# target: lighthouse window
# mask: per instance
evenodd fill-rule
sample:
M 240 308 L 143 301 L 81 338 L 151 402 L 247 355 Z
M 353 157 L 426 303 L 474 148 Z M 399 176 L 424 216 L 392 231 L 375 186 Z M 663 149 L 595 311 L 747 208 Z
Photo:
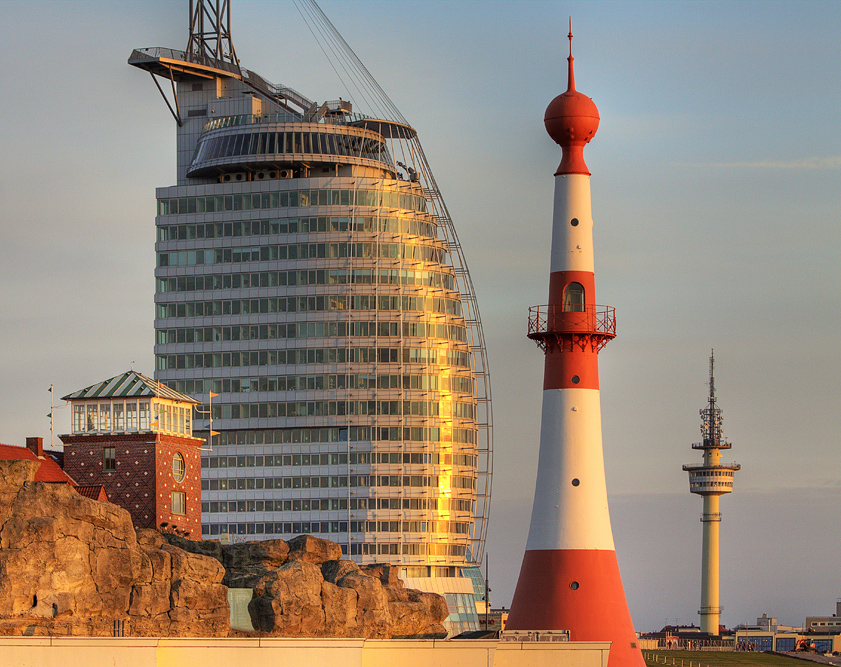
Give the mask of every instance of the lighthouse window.
M 578 590 L 579 586 L 579 583 L 576 581 L 572 581 L 569 586 L 573 590 Z
M 564 306 L 563 310 L 566 312 L 584 312 L 584 307 L 585 299 L 584 288 L 580 283 L 574 282 L 566 286 L 564 293 Z
M 571 226 L 578 226 L 579 222 L 580 221 L 576 218 L 572 218 L 570 222 Z

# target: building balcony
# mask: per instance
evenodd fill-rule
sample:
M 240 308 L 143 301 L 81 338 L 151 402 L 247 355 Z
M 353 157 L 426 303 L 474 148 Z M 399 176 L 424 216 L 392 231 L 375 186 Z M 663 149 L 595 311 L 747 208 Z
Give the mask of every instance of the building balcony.
M 597 305 L 586 306 L 581 310 L 565 310 L 560 306 L 551 304 L 529 307 L 528 337 L 535 341 L 544 350 L 576 344 L 583 349 L 589 344 L 593 351 L 597 352 L 616 335 L 616 326 L 615 309 L 609 306 Z
M 720 615 L 723 611 L 723 606 L 707 606 L 700 609 L 698 613 L 701 615 Z
M 706 471 L 712 476 L 716 474 L 722 474 L 723 471 L 727 471 L 732 472 L 740 470 L 740 464 L 736 463 L 720 463 L 716 465 L 706 465 L 702 463 L 698 463 L 694 464 L 684 464 L 682 467 L 683 470 L 689 472 L 690 474 L 697 473 L 701 471 Z
M 692 449 L 699 450 L 722 449 L 731 449 L 732 447 L 731 443 L 727 442 L 726 440 L 715 443 L 711 442 L 705 439 L 702 443 L 694 443 L 691 445 Z

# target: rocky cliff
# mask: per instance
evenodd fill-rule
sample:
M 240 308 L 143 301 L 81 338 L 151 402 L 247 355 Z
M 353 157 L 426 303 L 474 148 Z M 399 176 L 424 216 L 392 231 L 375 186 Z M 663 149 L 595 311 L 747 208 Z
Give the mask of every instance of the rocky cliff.
M 253 626 L 260 632 L 271 636 L 298 637 L 432 638 L 447 636 L 441 623 L 449 613 L 443 596 L 405 588 L 397 573 L 397 568 L 387 565 L 371 565 L 361 568 L 352 561 L 341 559 L 341 547 L 335 543 L 308 535 L 300 536 L 289 541 L 273 540 L 227 545 L 210 542 L 196 542 L 173 535 L 165 535 L 168 542 L 189 552 L 205 554 L 217 559 L 226 569 L 224 583 L 232 587 L 254 589 L 249 611 Z
M 156 530 L 134 531 L 129 514 L 115 505 L 82 497 L 66 484 L 33 482 L 39 463 L 30 461 L 1 461 L 0 466 L 0 634 L 42 634 L 104 636 L 123 633 L 138 636 L 227 636 L 230 630 L 227 588 L 221 584 L 225 571 L 218 561 L 178 549 L 168 544 Z
M 448 612 L 443 597 L 404 588 L 395 568 L 384 565 L 361 567 L 342 558 L 337 544 L 311 536 L 228 545 L 186 539 L 148 529 L 134 530 L 128 513 L 115 505 L 84 498 L 67 485 L 34 482 L 37 461 L 0 461 L 0 634 L 103 636 L 227 636 L 230 632 L 227 586 L 254 590 L 249 612 L 259 635 L 306 637 L 440 637 L 446 634 L 441 624 Z

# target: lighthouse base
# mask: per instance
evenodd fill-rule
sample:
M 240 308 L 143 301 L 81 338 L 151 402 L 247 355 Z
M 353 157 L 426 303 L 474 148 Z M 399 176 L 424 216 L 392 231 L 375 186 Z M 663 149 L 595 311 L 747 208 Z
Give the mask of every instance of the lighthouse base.
M 569 630 L 571 641 L 612 641 L 607 667 L 643 667 L 644 663 L 625 597 L 615 551 L 583 549 L 526 550 L 506 627 L 507 630 Z

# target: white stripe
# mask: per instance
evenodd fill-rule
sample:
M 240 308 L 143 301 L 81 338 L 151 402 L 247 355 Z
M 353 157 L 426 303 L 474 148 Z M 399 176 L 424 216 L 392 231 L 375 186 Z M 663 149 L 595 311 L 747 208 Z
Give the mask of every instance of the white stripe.
M 593 242 L 592 231 L 593 225 L 591 207 L 590 176 L 582 174 L 556 175 L 555 185 L 551 261 L 551 272 L 572 270 L 594 272 Z M 577 226 L 570 225 L 573 217 L 579 221 Z
M 544 390 L 538 471 L 527 550 L 548 549 L 591 549 L 614 550 L 607 500 L 602 444 L 599 390 L 569 388 Z M 573 485 L 574 478 L 580 482 L 577 486 Z

